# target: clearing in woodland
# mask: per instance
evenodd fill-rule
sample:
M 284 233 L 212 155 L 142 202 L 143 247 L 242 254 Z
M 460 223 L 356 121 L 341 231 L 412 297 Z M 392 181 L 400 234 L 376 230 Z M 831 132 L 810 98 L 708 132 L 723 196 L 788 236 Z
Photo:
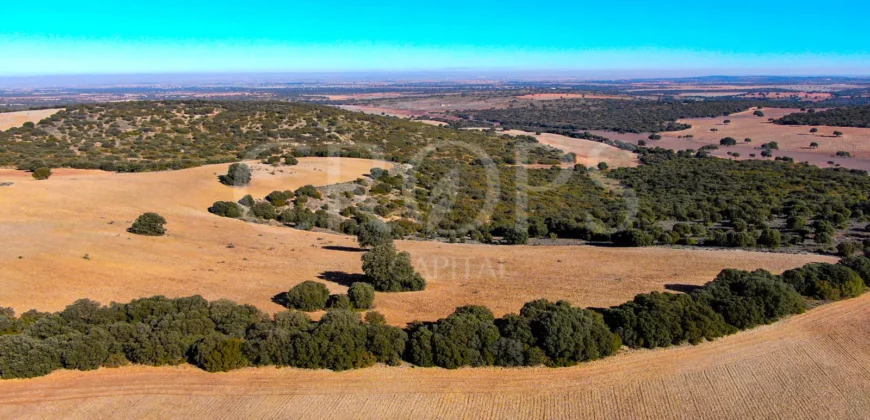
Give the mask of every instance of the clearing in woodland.
M 254 165 L 253 181 L 247 188 L 223 186 L 216 177 L 227 172 L 226 163 L 176 171 L 126 174 L 60 169 L 47 181 L 34 181 L 26 171 L 0 170 L 0 181 L 15 184 L 1 188 L 0 239 L 0 282 L 4 306 L 12 306 L 19 314 L 31 308 L 47 311 L 59 310 L 81 297 L 105 303 L 161 294 L 172 297 L 200 294 L 210 300 L 222 298 L 253 304 L 269 313 L 284 309 L 270 298 L 305 280 L 323 281 L 333 293 L 345 291 L 347 283 L 359 279 L 362 271 L 354 237 L 251 223 L 213 216 L 205 210 L 216 200 L 238 200 L 247 193 L 260 198 L 274 190 L 294 189 L 307 184 L 322 185 L 351 181 L 377 167 L 389 166 L 381 161 L 340 158 L 301 158 L 298 166 L 273 168 L 267 165 Z M 834 262 L 834 257 L 756 252 L 655 248 L 620 248 L 581 246 L 495 246 L 399 240 L 397 247 L 412 254 L 412 262 L 429 283 L 422 292 L 378 293 L 374 305 L 395 326 L 415 320 L 434 320 L 450 314 L 458 305 L 485 304 L 498 315 L 518 311 L 525 302 L 540 298 L 569 300 L 576 305 L 601 307 L 620 304 L 643 292 L 709 282 L 723 268 L 785 270 L 813 261 Z M 139 214 L 155 210 L 168 220 L 166 237 L 143 237 L 125 232 Z

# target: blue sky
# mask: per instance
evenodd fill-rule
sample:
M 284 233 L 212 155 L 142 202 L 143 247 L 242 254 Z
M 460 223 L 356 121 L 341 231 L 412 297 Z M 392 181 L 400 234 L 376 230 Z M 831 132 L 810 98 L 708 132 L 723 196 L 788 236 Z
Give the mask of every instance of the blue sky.
M 154 1 L 142 2 L 45 0 L 35 3 L 16 1 L 3 5 L 0 29 L 0 75 L 193 72 L 252 72 L 470 69 L 661 70 L 688 69 L 710 74 L 870 74 L 870 38 L 862 21 L 870 14 L 868 2 L 832 0 L 821 2 L 772 0 L 752 2 L 658 1 L 443 1 L 421 2 L 395 1 L 199 1 Z

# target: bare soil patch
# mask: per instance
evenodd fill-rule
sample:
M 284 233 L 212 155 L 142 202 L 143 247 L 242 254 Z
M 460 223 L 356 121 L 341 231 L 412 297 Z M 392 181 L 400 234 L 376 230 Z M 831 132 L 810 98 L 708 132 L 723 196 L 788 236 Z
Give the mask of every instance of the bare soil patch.
M 25 122 L 31 122 L 35 123 L 56 113 L 63 109 L 44 109 L 40 110 L 32 110 L 12 112 L 4 113 L 0 113 L 0 131 L 4 131 L 10 128 L 22 126 Z
M 318 419 L 325 418 L 597 418 L 606 419 L 717 418 L 863 419 L 870 416 L 870 399 L 864 398 L 870 385 L 870 294 L 859 298 L 828 305 L 774 324 L 699 345 L 649 351 L 630 351 L 614 357 L 570 368 L 474 369 L 400 368 L 380 367 L 343 372 L 267 368 L 247 369 L 213 375 L 190 366 L 153 368 L 136 366 L 90 372 L 59 371 L 37 379 L 0 381 L 0 417 L 22 419 L 54 418 L 89 419 L 110 416 L 121 418 L 215 418 L 222 419 L 272 417 Z
M 634 167 L 640 164 L 636 154 L 618 148 L 610 145 L 589 140 L 574 138 L 556 134 L 544 133 L 537 135 L 535 133 L 518 130 L 507 130 L 500 133 L 512 135 L 526 135 L 536 137 L 541 144 L 548 145 L 552 147 L 560 149 L 567 153 L 572 152 L 576 154 L 575 163 L 579 163 L 588 167 L 595 166 L 601 162 L 607 163 L 609 167 Z
M 721 138 L 732 137 L 739 141 L 735 147 L 721 147 L 711 154 L 729 159 L 728 152 L 736 152 L 740 154 L 739 159 L 766 159 L 761 157 L 761 144 L 776 141 L 780 150 L 774 152 L 774 156 L 788 156 L 799 162 L 805 162 L 822 167 L 831 167 L 829 160 L 848 168 L 870 170 L 870 128 L 861 128 L 818 126 L 818 133 L 810 133 L 811 126 L 797 126 L 779 125 L 769 122 L 767 118 L 777 118 L 800 111 L 797 109 L 763 108 L 764 117 L 753 116 L 754 109 L 724 117 L 684 119 L 679 121 L 693 126 L 689 130 L 660 133 L 663 139 L 655 141 L 647 139 L 648 133 L 638 134 L 622 134 L 600 131 L 592 133 L 614 139 L 637 144 L 639 140 L 645 140 L 650 147 L 657 146 L 677 150 L 692 149 L 696 150 L 705 145 L 718 145 Z M 837 151 L 847 151 L 854 157 L 848 158 L 836 157 Z M 834 130 L 844 133 L 842 137 L 834 137 Z M 812 142 L 818 143 L 818 148 L 809 147 Z M 744 138 L 750 138 L 752 143 L 744 143 Z M 724 120 L 730 120 L 730 124 L 725 124 Z

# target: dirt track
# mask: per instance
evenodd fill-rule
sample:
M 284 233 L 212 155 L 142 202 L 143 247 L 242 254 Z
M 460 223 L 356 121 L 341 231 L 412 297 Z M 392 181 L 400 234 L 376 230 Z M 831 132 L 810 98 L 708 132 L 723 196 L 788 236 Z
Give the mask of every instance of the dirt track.
M 781 322 L 700 345 L 650 351 L 636 351 L 573 368 L 479 369 L 469 368 L 456 370 L 380 367 L 344 372 L 265 368 L 241 370 L 223 374 L 210 374 L 191 367 L 130 367 L 92 372 L 60 371 L 39 379 L 0 381 L 0 418 L 35 419 L 64 417 L 74 419 L 115 418 L 182 418 L 186 419 L 285 418 L 562 418 L 652 419 L 667 418 L 704 419 L 724 418 L 859 419 L 870 417 L 870 335 L 870 294 L 863 297 L 822 307 Z

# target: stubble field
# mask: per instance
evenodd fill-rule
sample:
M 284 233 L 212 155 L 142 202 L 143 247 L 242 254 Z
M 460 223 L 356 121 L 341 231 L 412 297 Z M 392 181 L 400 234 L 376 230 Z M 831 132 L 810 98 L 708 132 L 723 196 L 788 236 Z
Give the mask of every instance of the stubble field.
M 615 357 L 570 368 L 479 369 L 469 368 L 456 370 L 380 367 L 344 372 L 265 368 L 248 369 L 213 375 L 189 366 L 156 368 L 129 367 L 91 372 L 59 371 L 41 379 L 0 381 L 0 418 L 35 419 L 60 417 L 74 419 L 117 418 L 297 418 L 302 419 L 341 418 L 503 418 L 712 419 L 716 418 L 813 419 L 864 419 L 870 414 L 870 336 L 870 294 L 863 297 L 828 305 L 774 324 L 695 346 L 627 352 Z

